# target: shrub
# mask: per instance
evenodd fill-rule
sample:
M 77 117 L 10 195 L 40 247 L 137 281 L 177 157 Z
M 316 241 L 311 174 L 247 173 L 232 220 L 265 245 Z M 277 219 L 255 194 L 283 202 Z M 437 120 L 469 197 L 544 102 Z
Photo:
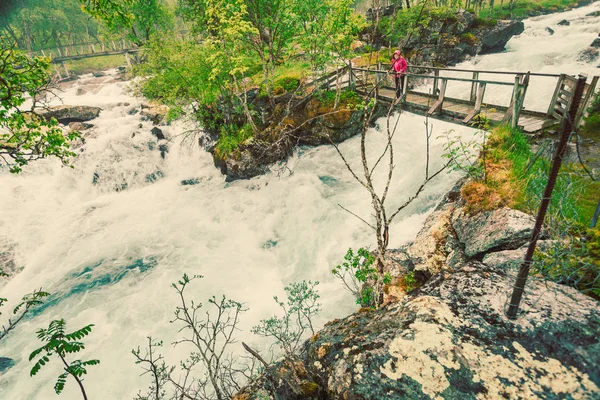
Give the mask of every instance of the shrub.
M 470 45 L 475 45 L 477 41 L 477 40 L 476 36 L 472 33 L 465 33 L 461 35 L 461 41 Z
M 283 92 L 288 92 L 292 91 L 296 89 L 300 86 L 300 79 L 296 77 L 290 76 L 285 76 L 278 79 L 274 82 L 275 91 L 277 94 L 277 89 L 279 88 L 283 89 Z
M 223 125 L 222 127 L 214 151 L 217 158 L 223 160 L 227 160 L 239 147 L 243 143 L 252 136 L 252 129 L 250 125 L 246 124 L 240 128 L 235 125 Z

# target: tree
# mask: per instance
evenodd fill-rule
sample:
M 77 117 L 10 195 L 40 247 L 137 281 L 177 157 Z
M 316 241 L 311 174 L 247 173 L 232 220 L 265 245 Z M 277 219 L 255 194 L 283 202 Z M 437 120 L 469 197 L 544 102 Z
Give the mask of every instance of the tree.
M 65 135 L 54 118 L 47 120 L 35 113 L 34 109 L 38 106 L 38 98 L 49 91 L 50 79 L 47 71 L 50 66 L 48 58 L 39 57 L 31 58 L 21 52 L 8 47 L 0 47 L 0 159 L 9 168 L 11 173 L 17 173 L 31 161 L 48 157 L 56 157 L 65 165 L 70 165 L 71 158 L 76 155 L 70 150 L 70 142 L 80 136 L 78 132 L 72 130 Z M 31 100 L 31 105 L 27 111 L 22 108 L 27 100 Z
M 55 355 L 59 357 L 64 366 L 64 372 L 58 377 L 54 387 L 55 393 L 60 394 L 65 386 L 67 377 L 70 375 L 75 379 L 79 386 L 84 400 L 88 399 L 81 379 L 83 375 L 87 374 L 86 367 L 97 365 L 101 362 L 96 359 L 84 361 L 78 360 L 68 363 L 66 359 L 66 354 L 76 353 L 84 349 L 84 345 L 80 340 L 91 332 L 93 324 L 88 325 L 80 329 L 70 333 L 66 333 L 66 322 L 62 319 L 52 321 L 47 329 L 40 329 L 37 333 L 37 337 L 46 344 L 35 350 L 29 355 L 29 361 L 43 354 L 36 362 L 30 372 L 30 376 L 36 375 L 42 367 L 48 363 L 51 356 Z

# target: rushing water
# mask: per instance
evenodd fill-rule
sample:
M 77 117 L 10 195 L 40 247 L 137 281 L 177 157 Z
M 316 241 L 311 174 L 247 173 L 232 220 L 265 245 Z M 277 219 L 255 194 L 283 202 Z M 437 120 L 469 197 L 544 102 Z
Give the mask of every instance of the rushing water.
M 16 263 L 24 269 L 1 288 L 1 294 L 13 303 L 24 294 L 41 287 L 53 294 L 48 303 L 0 344 L 0 356 L 13 358 L 17 364 L 0 376 L 0 399 L 55 399 L 52 387 L 60 368 L 55 359 L 36 376 L 30 379 L 28 356 L 36 344 L 35 331 L 54 319 L 65 318 L 72 329 L 94 322 L 95 327 L 80 358 L 100 358 L 101 364 L 91 369 L 84 382 L 91 399 L 129 399 L 148 384 L 148 377 L 142 377 L 129 350 L 145 343 L 147 335 L 165 339 L 166 360 L 174 364 L 186 351 L 169 345 L 177 336 L 176 327 L 169 323 L 178 300 L 170 285 L 185 273 L 205 276 L 190 287 L 189 296 L 201 300 L 223 293 L 246 304 L 249 311 L 243 315 L 238 338 L 264 350 L 267 344 L 250 334 L 250 326 L 278 311 L 271 296 L 282 295 L 285 284 L 303 279 L 319 280 L 323 311 L 317 321 L 318 328 L 329 319 L 345 316 L 356 308 L 352 298 L 329 272 L 342 258 L 347 248 L 374 244 L 374 236 L 364 224 L 340 208 L 339 204 L 369 219 L 370 201 L 367 192 L 355 182 L 331 146 L 299 149 L 287 163 L 293 174 L 282 173 L 279 167 L 263 177 L 228 184 L 213 165 L 211 156 L 190 140 L 182 141 L 189 126 L 181 121 L 163 129 L 172 140 L 164 160 L 151 133 L 152 124 L 129 112 L 140 107 L 141 100 L 129 92 L 130 83 L 114 81 L 114 72 L 103 78 L 84 77 L 62 94 L 64 104 L 101 106 L 103 110 L 89 133 L 72 170 L 52 160 L 34 162 L 19 177 L 0 172 L 0 249 L 14 246 Z M 526 32 L 510 41 L 505 53 L 477 57 L 459 67 L 469 68 L 594 74 L 597 65 L 577 62 L 577 54 L 592 42 L 600 25 L 599 18 L 579 18 L 600 8 L 598 3 L 588 7 L 526 21 Z M 424 178 L 424 118 L 404 112 L 394 140 L 397 164 L 389 202 L 390 209 L 404 202 Z M 392 226 L 390 247 L 396 247 L 413 238 L 433 206 L 458 176 L 445 174 L 431 184 L 418 200 L 400 214 Z M 372 157 L 386 142 L 382 130 L 371 129 L 367 138 Z M 473 129 L 433 120 L 434 137 L 451 128 L 470 137 Z M 359 139 L 354 137 L 339 147 L 358 166 Z M 62 399 L 77 399 L 81 397 L 75 382 L 68 382 Z M 434 139 L 432 151 L 434 165 L 441 165 L 442 142 Z M 527 98 L 542 97 L 549 88 L 532 86 Z M 569 27 L 555 26 L 560 19 L 572 20 Z M 197 179 L 197 185 L 181 185 L 186 179 Z M 552 37 L 544 30 L 547 25 L 557 31 Z M 77 97 L 77 88 L 85 88 L 89 93 Z

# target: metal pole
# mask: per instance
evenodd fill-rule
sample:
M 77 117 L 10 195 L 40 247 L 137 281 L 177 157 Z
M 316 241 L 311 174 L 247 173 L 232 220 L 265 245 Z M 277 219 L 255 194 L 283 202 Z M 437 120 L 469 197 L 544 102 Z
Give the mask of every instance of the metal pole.
M 546 187 L 526 254 L 515 284 L 506 316 L 510 319 L 516 319 L 533 256 L 547 210 L 558 174 L 571 133 L 574 127 L 573 120 L 577 112 L 587 77 L 586 75 L 580 74 L 576 83 L 573 100 L 568 111 L 563 118 L 562 130 L 560 139 L 554 157 L 552 166 Z

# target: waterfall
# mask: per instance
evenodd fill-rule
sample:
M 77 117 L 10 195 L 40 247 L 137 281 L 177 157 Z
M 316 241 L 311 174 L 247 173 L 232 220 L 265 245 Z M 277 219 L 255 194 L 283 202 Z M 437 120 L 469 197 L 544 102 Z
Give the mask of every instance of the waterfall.
M 213 164 L 211 155 L 198 146 L 191 122 L 179 121 L 161 128 L 169 139 L 164 160 L 149 122 L 138 113 L 142 100 L 131 93 L 131 82 L 116 81 L 117 71 L 109 71 L 106 77 L 85 76 L 60 94 L 65 104 L 98 106 L 104 109 L 86 134 L 72 170 L 51 159 L 34 162 L 16 177 L 3 170 L 0 174 L 0 249 L 12 248 L 16 264 L 24 269 L 0 288 L 0 293 L 11 301 L 4 313 L 25 294 L 41 287 L 53 294 L 44 306 L 0 343 L 0 356 L 14 358 L 15 365 L 0 376 L 0 399 L 55 399 L 52 388 L 60 370 L 56 359 L 31 379 L 28 357 L 37 344 L 35 331 L 62 317 L 71 329 L 96 324 L 79 359 L 99 358 L 102 364 L 90 368 L 84 383 L 90 399 L 130 399 L 148 384 L 148 376 L 141 377 L 130 350 L 145 345 L 147 335 L 165 340 L 165 360 L 173 364 L 186 355 L 186 349 L 169 345 L 176 339 L 178 327 L 169 323 L 178 299 L 170 285 L 185 273 L 205 276 L 189 288 L 189 296 L 200 301 L 223 294 L 244 304 L 248 311 L 242 315 L 238 339 L 264 350 L 270 344 L 250 333 L 251 326 L 279 311 L 271 296 L 282 296 L 285 285 L 302 279 L 318 280 L 323 310 L 317 321 L 317 329 L 330 319 L 343 317 L 357 309 L 354 300 L 330 271 L 343 257 L 348 247 L 375 246 L 375 236 L 363 222 L 341 209 L 338 204 L 368 219 L 370 214 L 370 195 L 352 177 L 331 146 L 297 149 L 287 164 L 290 171 L 275 165 L 269 174 L 249 180 L 228 183 Z M 600 2 L 572 11 L 525 20 L 526 31 L 509 42 L 505 53 L 479 56 L 457 67 L 478 69 L 598 74 L 597 64 L 577 62 L 577 55 L 596 37 L 600 18 L 584 16 L 600 8 Z M 424 180 L 425 118 L 404 111 L 394 138 L 396 166 L 388 204 L 391 209 L 403 203 Z M 458 174 L 442 174 L 396 219 L 391 228 L 391 249 L 412 240 L 441 196 L 455 183 Z M 431 152 L 434 167 L 442 165 L 443 139 L 434 139 L 450 129 L 470 140 L 475 130 L 464 126 L 433 120 L 434 132 Z M 367 142 L 371 163 L 386 142 L 385 119 L 378 120 L 380 128 L 369 129 Z M 360 138 L 356 137 L 339 145 L 353 165 L 359 166 Z M 536 98 L 546 98 L 547 85 L 531 82 L 526 107 L 538 107 Z M 78 386 L 68 381 L 62 399 L 80 399 Z M 385 168 L 375 177 L 380 186 L 386 173 Z M 555 26 L 562 18 L 572 21 L 570 26 Z M 490 98 L 508 96 L 490 91 Z M 195 185 L 182 185 L 182 181 L 192 179 Z M 545 30 L 546 25 L 555 30 L 554 36 Z

